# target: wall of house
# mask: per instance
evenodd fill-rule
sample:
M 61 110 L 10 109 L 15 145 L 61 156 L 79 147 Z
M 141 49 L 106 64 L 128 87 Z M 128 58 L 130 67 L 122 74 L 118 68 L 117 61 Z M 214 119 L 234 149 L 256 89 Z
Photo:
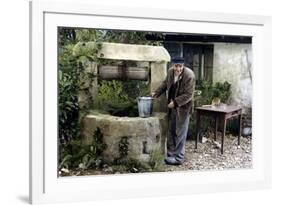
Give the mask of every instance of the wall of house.
M 233 104 L 242 106 L 246 112 L 251 107 L 252 99 L 252 84 L 251 80 L 252 66 L 252 51 L 251 44 L 224 43 L 214 43 L 214 50 L 213 73 L 213 82 L 221 82 L 228 81 L 232 86 L 232 93 L 230 101 Z

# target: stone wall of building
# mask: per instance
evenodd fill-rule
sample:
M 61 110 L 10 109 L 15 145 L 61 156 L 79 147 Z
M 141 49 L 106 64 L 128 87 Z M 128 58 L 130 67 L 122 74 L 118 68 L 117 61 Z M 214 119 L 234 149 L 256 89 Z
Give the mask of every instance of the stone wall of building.
M 231 93 L 232 91 L 230 102 L 233 104 L 242 106 L 245 112 L 252 107 L 252 82 L 251 78 L 252 72 L 252 48 L 251 44 L 222 43 L 214 43 L 214 50 L 213 73 L 213 82 L 221 82 L 228 81 L 231 85 Z

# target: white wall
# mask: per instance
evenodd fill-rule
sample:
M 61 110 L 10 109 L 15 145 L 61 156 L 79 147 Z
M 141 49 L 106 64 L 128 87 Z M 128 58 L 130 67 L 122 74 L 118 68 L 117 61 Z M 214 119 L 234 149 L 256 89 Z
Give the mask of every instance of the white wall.
M 252 84 L 251 80 L 252 66 L 251 68 L 252 62 L 252 51 L 251 44 L 224 43 L 214 43 L 214 50 L 213 73 L 213 82 L 221 82 L 228 81 L 231 85 L 231 92 L 232 92 L 230 100 L 231 104 L 239 105 L 245 108 L 251 107 L 252 99 Z

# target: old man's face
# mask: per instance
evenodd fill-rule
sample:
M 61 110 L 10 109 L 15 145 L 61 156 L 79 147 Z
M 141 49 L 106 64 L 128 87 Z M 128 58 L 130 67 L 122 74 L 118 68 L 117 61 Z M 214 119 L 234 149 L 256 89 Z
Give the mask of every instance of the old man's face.
M 173 64 L 174 75 L 177 76 L 179 76 L 182 72 L 183 68 L 183 64 Z

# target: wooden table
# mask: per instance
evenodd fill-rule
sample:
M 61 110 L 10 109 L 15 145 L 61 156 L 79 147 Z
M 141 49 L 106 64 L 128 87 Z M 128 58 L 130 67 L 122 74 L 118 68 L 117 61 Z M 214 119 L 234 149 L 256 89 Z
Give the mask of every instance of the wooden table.
M 210 116 L 214 118 L 215 120 L 215 141 L 217 137 L 218 121 L 221 119 L 223 131 L 222 129 L 221 148 L 221 154 L 223 154 L 224 140 L 227 120 L 233 117 L 238 116 L 238 125 L 239 129 L 238 138 L 238 145 L 240 145 L 241 130 L 242 120 L 242 108 L 237 106 L 228 105 L 222 104 L 224 105 L 215 106 L 211 106 L 213 105 L 207 106 L 197 107 L 195 108 L 197 113 L 196 116 L 196 134 L 197 134 L 196 138 L 195 149 L 197 149 L 197 144 L 199 139 L 200 121 L 200 117 L 203 116 Z

